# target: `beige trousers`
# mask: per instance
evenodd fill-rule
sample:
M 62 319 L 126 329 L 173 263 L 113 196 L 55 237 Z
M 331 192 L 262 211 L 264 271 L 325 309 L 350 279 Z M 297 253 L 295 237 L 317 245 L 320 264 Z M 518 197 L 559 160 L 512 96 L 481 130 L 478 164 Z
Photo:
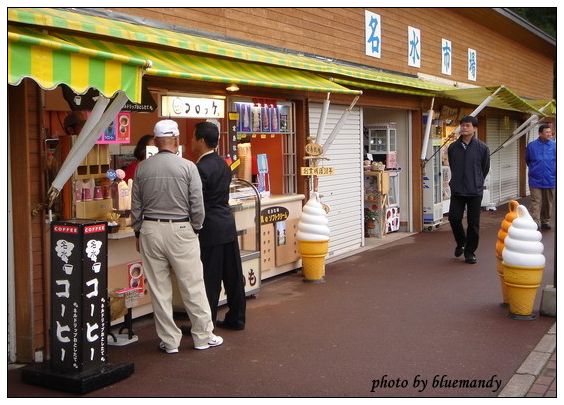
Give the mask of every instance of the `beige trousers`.
M 171 271 L 175 274 L 183 303 L 191 322 L 191 332 L 195 346 L 206 345 L 212 336 L 213 326 L 209 304 L 207 299 L 203 277 L 203 268 L 200 259 L 200 249 L 198 237 L 194 232 L 189 222 L 182 222 L 174 223 L 164 222 L 144 221 L 141 228 L 139 241 L 141 255 L 152 298 L 152 303 L 157 334 L 168 349 L 179 348 L 182 334 L 173 319 Z
M 554 189 L 530 188 L 530 194 L 531 200 L 530 213 L 532 217 L 539 226 L 542 224 L 549 224 L 551 218 L 552 208 L 554 197 Z

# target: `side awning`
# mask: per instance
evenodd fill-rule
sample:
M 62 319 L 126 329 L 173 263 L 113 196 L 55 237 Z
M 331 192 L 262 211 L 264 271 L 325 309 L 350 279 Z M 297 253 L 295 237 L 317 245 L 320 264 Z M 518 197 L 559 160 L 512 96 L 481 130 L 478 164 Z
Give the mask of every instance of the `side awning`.
M 367 89 L 383 91 L 396 93 L 430 97 L 435 96 L 436 92 L 431 89 L 427 90 L 408 82 L 398 83 L 399 79 L 393 83 L 383 80 L 379 82 L 364 82 L 339 78 L 332 78 L 330 79 L 336 83 L 350 87 L 361 89 Z
M 38 30 L 12 26 L 8 26 L 8 84 L 17 85 L 25 78 L 30 78 L 44 89 L 53 89 L 61 84 L 66 84 L 79 94 L 83 94 L 90 88 L 96 88 L 106 97 L 111 98 L 119 91 L 123 91 L 132 102 L 141 102 L 141 87 L 143 71 L 150 65 L 149 61 L 139 58 L 111 52 L 107 52 L 75 43 L 71 40 L 62 40 Z
M 492 100 L 488 103 L 490 107 L 513 111 L 525 112 L 531 114 L 536 114 L 543 117 L 546 114 L 538 110 L 536 106 L 520 97 L 515 92 L 502 85 L 500 86 L 484 87 L 468 88 L 439 91 L 438 96 L 452 99 L 469 104 L 476 105 L 480 105 L 486 98 L 493 96 Z
M 549 99 L 537 99 L 533 100 L 527 100 L 528 102 L 540 111 L 546 116 L 551 117 L 555 117 L 556 115 L 556 101 L 553 99 L 547 100 Z

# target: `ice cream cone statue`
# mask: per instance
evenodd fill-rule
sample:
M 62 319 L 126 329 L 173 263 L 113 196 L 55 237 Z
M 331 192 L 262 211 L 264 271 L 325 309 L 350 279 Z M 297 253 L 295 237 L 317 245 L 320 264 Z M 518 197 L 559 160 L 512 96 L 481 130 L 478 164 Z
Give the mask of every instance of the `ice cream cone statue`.
M 303 208 L 298 224 L 298 230 L 296 236 L 299 251 L 302 258 L 302 264 L 304 281 L 317 282 L 323 281 L 325 270 L 325 258 L 327 254 L 330 234 L 327 215 L 322 205 L 319 201 L 319 194 L 313 191 L 310 198 Z
M 537 229 L 537 225 L 524 205 L 518 205 L 517 210 L 517 217 L 512 222 L 505 239 L 502 254 L 504 279 L 509 305 L 509 312 L 514 319 L 535 319 L 536 317 L 533 313 L 533 307 L 537 291 L 540 286 L 545 265 L 545 258 L 543 254 L 544 247 L 541 241 L 542 235 Z
M 500 283 L 502 292 L 503 303 L 507 304 L 508 302 L 506 290 L 504 282 L 504 274 L 502 262 L 502 253 L 504 246 L 504 241 L 507 235 L 508 230 L 510 226 L 513 221 L 517 216 L 517 208 L 519 205 L 518 201 L 513 200 L 508 203 L 508 207 L 509 211 L 505 216 L 497 235 L 498 239 L 496 243 L 496 268 L 498 275 L 500 279 Z

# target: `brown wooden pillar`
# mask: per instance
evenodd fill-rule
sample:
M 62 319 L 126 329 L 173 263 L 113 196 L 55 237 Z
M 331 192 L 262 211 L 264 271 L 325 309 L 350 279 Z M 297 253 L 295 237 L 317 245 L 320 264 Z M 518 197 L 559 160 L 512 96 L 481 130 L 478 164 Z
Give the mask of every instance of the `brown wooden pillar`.
M 32 226 L 30 192 L 31 178 L 29 156 L 29 140 L 27 135 L 28 121 L 27 111 L 36 107 L 29 106 L 26 96 L 27 85 L 25 82 L 16 87 L 8 85 L 9 133 L 8 131 L 12 184 L 13 242 L 15 282 L 16 342 L 17 362 L 33 362 L 34 352 L 33 294 Z
M 412 128 L 412 154 L 411 158 L 412 174 L 412 206 L 413 228 L 414 232 L 419 232 L 423 230 L 422 213 L 423 206 L 422 179 L 421 152 L 423 135 L 422 126 L 422 114 L 421 110 L 412 110 L 411 124 Z

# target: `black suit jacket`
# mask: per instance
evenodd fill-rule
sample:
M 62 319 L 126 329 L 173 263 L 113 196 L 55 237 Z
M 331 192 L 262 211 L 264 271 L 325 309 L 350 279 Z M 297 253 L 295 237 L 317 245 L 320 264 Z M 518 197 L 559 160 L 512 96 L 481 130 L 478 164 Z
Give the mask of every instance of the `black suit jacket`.
M 228 202 L 229 200 L 231 177 L 231 171 L 224 159 L 214 152 L 201 158 L 197 165 L 198 170 L 201 178 L 205 211 L 205 219 L 202 228 L 199 233 L 199 237 L 200 245 L 204 247 L 222 244 L 231 242 L 237 238 L 235 221 Z

